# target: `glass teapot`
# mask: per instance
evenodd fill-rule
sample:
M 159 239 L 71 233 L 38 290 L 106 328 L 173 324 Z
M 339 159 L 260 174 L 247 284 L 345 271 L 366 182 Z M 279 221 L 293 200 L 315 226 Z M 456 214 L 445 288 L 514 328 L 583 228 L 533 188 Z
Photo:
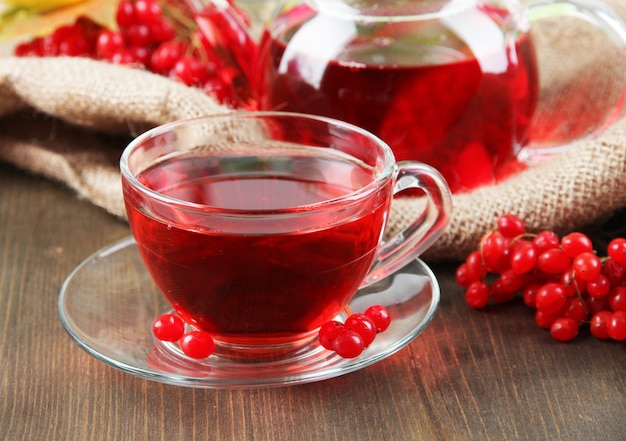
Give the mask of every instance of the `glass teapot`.
M 539 97 L 539 67 L 530 27 L 535 20 L 558 15 L 576 16 L 598 27 L 617 48 L 626 64 L 626 27 L 616 14 L 601 3 L 589 0 L 545 1 L 523 4 L 516 0 L 288 0 L 280 3 L 265 29 L 260 43 L 253 84 L 259 108 L 324 115 L 351 122 L 376 134 L 391 146 L 398 160 L 414 159 L 430 164 L 441 171 L 454 192 L 460 192 L 494 182 L 508 173 L 523 149 L 531 144 L 531 125 Z M 590 127 L 582 132 L 587 136 L 595 136 L 619 115 L 626 92 L 626 69 L 622 69 L 618 94 Z

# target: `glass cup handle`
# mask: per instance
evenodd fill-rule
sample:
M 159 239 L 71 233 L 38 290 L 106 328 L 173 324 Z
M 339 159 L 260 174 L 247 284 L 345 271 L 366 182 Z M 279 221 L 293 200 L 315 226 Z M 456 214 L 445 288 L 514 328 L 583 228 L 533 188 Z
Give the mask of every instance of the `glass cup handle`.
M 615 43 L 620 50 L 626 64 L 626 24 L 608 5 L 595 0 L 535 0 L 526 5 L 530 22 L 533 23 L 548 18 L 568 16 L 581 19 L 596 26 L 609 38 Z M 621 115 L 626 99 L 626 71 L 625 69 L 622 87 L 614 105 L 601 122 L 584 138 L 593 139 L 602 133 Z M 565 146 L 549 147 L 534 144 L 525 147 L 520 154 L 520 160 L 530 163 L 537 163 L 541 158 L 550 156 L 563 150 Z
M 377 257 L 370 271 L 361 286 L 367 286 L 401 269 L 426 250 L 441 236 L 449 223 L 452 210 L 452 199 L 450 190 L 445 180 L 437 170 L 430 166 L 418 162 L 408 161 L 403 161 L 398 163 L 396 182 L 393 191 L 393 196 L 407 189 L 420 189 L 425 193 L 425 197 L 416 202 L 425 204 L 423 211 L 410 225 L 380 246 L 378 250 Z

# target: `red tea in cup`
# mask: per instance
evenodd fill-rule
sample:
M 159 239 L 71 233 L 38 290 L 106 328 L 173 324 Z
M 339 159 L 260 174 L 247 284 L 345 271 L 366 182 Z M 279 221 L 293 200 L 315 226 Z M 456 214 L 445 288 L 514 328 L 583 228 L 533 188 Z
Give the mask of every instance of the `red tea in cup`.
M 154 281 L 163 288 L 167 298 L 181 314 L 207 331 L 228 334 L 261 334 L 300 333 L 315 329 L 337 313 L 356 290 L 372 264 L 388 208 L 388 201 L 377 192 L 372 192 L 354 208 L 350 201 L 337 205 L 337 211 L 350 211 L 350 216 L 337 222 L 333 213 L 323 212 L 299 223 L 298 208 L 345 196 L 373 182 L 373 172 L 363 164 L 357 164 L 339 156 L 323 158 L 302 156 L 280 158 L 280 168 L 268 167 L 260 147 L 257 156 L 215 157 L 209 154 L 171 158 L 142 172 L 137 178 L 142 184 L 164 195 L 191 203 L 226 211 L 281 212 L 275 221 L 248 228 L 248 223 L 224 217 L 216 227 L 204 230 L 197 228 L 203 214 L 181 213 L 176 223 L 151 217 L 136 207 L 130 207 L 129 217 L 133 230 L 140 231 L 139 249 L 153 271 Z M 382 187 L 381 192 L 386 193 L 390 190 Z
M 411 260 L 440 235 L 449 218 L 449 191 L 437 172 L 429 168 L 397 168 L 389 148 L 372 135 L 344 123 L 300 115 L 246 113 L 178 122 L 149 131 L 132 142 L 122 157 L 123 190 L 130 225 L 140 253 L 152 277 L 169 303 L 189 325 L 214 334 L 217 341 L 251 345 L 264 345 L 293 340 L 316 330 L 321 324 L 333 318 L 371 274 L 383 276 Z M 431 195 L 430 220 L 417 219 L 414 226 L 424 225 L 425 230 L 389 247 L 384 256 L 380 255 L 383 234 L 398 172 L 406 179 L 415 176 L 415 184 Z M 233 140 L 233 128 L 238 122 L 251 123 L 263 130 Z M 244 124 L 241 133 L 250 128 Z

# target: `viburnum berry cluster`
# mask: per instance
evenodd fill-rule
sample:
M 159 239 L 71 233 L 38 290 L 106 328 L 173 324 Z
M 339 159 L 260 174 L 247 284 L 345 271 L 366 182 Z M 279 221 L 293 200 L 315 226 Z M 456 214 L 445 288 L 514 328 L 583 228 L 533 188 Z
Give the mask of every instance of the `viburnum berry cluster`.
M 344 358 L 354 358 L 360 355 L 374 340 L 377 334 L 385 331 L 389 326 L 391 322 L 391 316 L 387 309 L 380 305 L 374 305 L 366 309 L 364 313 L 353 313 L 348 310 L 348 316 L 344 323 L 334 320 L 328 322 L 322 325 L 319 331 L 319 341 L 322 346 L 327 349 L 335 352 L 340 356 Z
M 189 86 L 200 88 L 219 102 L 234 108 L 246 107 L 248 103 L 243 97 L 248 93 L 239 89 L 249 85 L 240 77 L 249 75 L 250 63 L 254 58 L 256 47 L 244 30 L 250 21 L 245 13 L 233 3 L 227 10 L 219 9 L 210 1 L 204 10 L 197 13 L 182 9 L 179 2 L 171 0 L 122 0 L 117 4 L 116 15 L 117 30 L 109 29 L 86 17 L 80 17 L 72 24 L 60 26 L 49 35 L 35 38 L 17 45 L 13 53 L 19 57 L 31 56 L 41 57 L 56 56 L 86 57 L 148 70 L 154 73 L 172 78 Z M 238 62 L 244 62 L 246 66 L 239 66 Z M 202 22 L 204 29 L 199 29 Z
M 159 340 L 167 342 L 178 342 L 183 353 L 192 358 L 199 359 L 203 359 L 208 357 L 215 351 L 215 345 L 213 339 L 209 333 L 204 331 L 194 330 L 187 331 L 185 323 L 182 318 L 175 314 L 171 313 L 160 315 L 154 322 L 152 328 L 153 333 Z
M 471 253 L 456 270 L 456 282 L 466 288 L 465 299 L 472 308 L 481 309 L 492 303 L 507 303 L 520 294 L 525 304 L 535 310 L 535 322 L 539 327 L 550 330 L 552 337 L 559 341 L 570 341 L 577 336 L 582 325 L 588 324 L 591 334 L 599 339 L 626 340 L 626 238 L 615 238 L 608 245 L 605 258 L 598 256 L 589 237 L 581 232 L 573 232 L 561 237 L 549 229 L 535 234 L 527 232 L 524 222 L 514 214 L 505 214 L 498 218 L 496 229 L 484 235 L 477 250 Z
M 390 326 L 391 317 L 387 309 L 379 304 L 370 307 L 363 313 L 354 314 L 350 312 L 344 324 L 334 320 L 326 323 L 319 329 L 319 342 L 324 348 L 335 351 L 339 356 L 346 358 L 354 358 L 360 355 L 374 340 L 377 334 L 383 332 Z M 183 319 L 175 313 L 167 313 L 160 316 L 153 322 L 152 331 L 156 338 L 165 342 L 178 343 L 183 353 L 192 358 L 201 359 L 209 357 L 215 350 L 215 343 L 210 333 L 194 329 L 189 329 Z

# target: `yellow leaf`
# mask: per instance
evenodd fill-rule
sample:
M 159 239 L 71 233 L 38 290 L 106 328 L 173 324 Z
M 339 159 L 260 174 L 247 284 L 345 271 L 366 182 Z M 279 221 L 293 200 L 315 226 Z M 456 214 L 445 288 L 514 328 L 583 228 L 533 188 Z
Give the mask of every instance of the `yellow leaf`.
M 84 16 L 89 18 L 101 25 L 111 29 L 117 29 L 115 14 L 118 0 L 88 0 L 66 6 L 41 13 L 26 8 L 16 7 L 7 10 L 0 18 L 0 33 L 3 39 L 8 40 L 28 37 L 29 38 L 48 35 L 61 26 L 74 23 L 78 17 Z
M 4 3 L 12 7 L 17 8 L 21 8 L 26 9 L 33 12 L 44 12 L 56 9 L 73 4 L 78 3 L 84 2 L 86 0 L 4 0 L 3 4 Z

